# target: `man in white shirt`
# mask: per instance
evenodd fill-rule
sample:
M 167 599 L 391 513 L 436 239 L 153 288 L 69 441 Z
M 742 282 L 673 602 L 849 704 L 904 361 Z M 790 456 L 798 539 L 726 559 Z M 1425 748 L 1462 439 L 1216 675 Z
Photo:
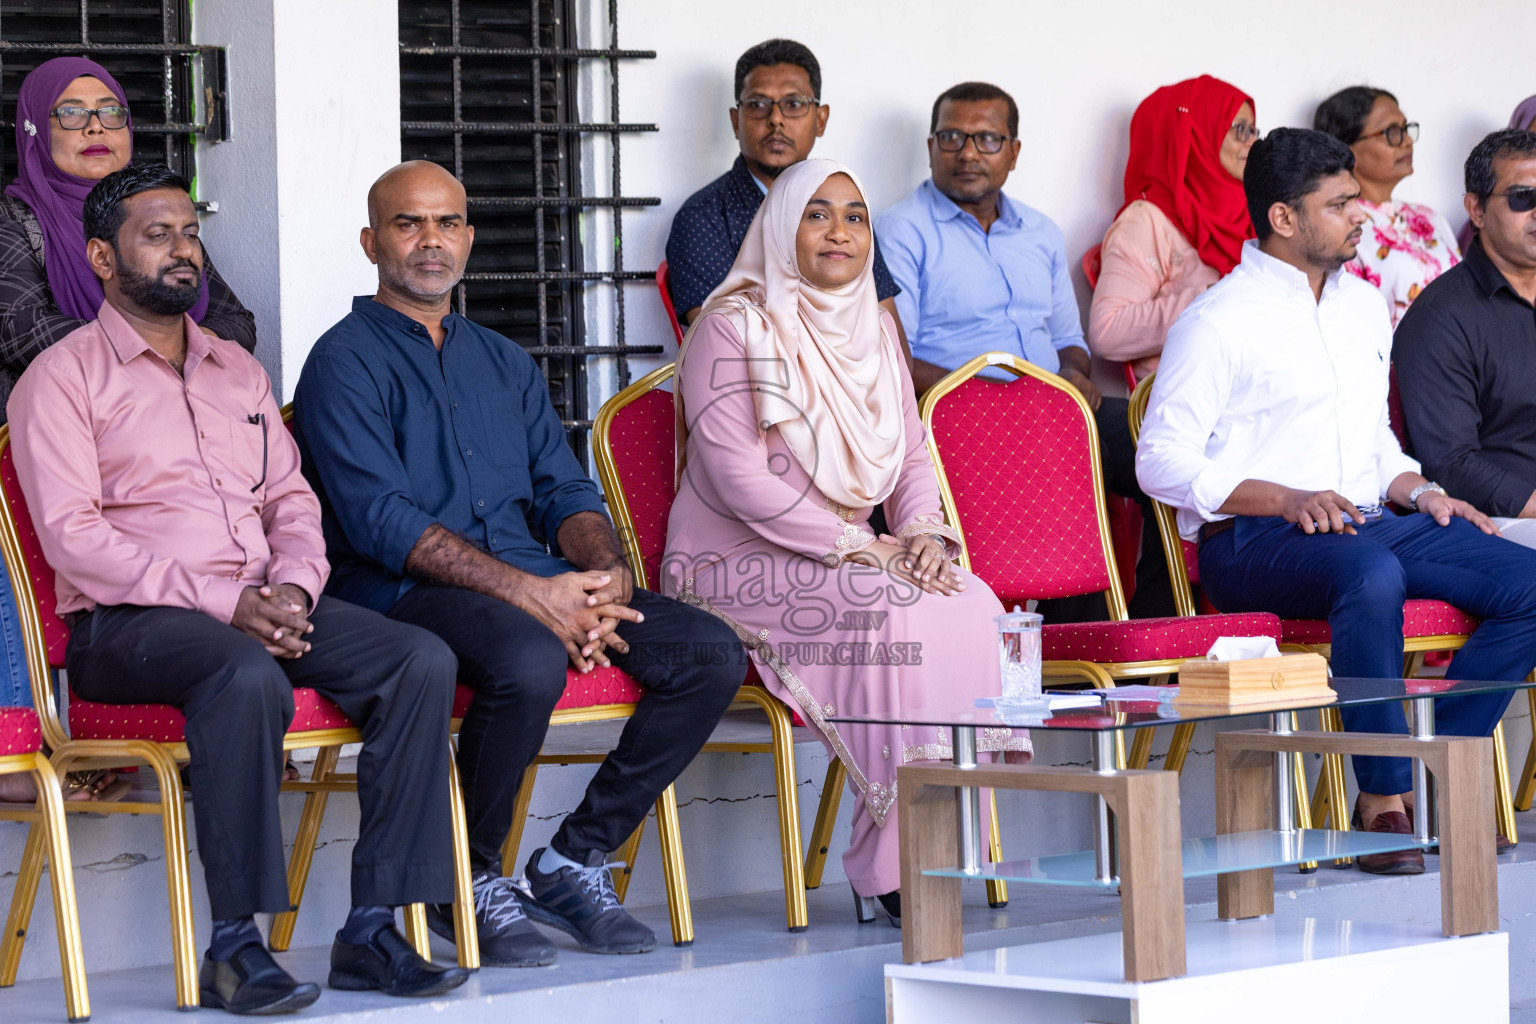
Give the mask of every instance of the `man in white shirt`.
M 1280 128 L 1251 150 L 1243 182 L 1256 232 L 1235 271 L 1192 303 L 1169 332 L 1136 458 L 1138 477 L 1146 493 L 1177 508 L 1181 536 L 1199 542 L 1200 580 L 1206 594 L 1222 612 L 1265 610 L 1294 619 L 1328 618 L 1332 634 L 1332 668 L 1338 676 L 1393 678 L 1401 673 L 1403 604 L 1408 597 L 1442 599 L 1484 620 L 1449 668 L 1452 678 L 1522 680 L 1536 662 L 1536 552 L 1502 540 L 1486 516 L 1423 477 L 1392 434 L 1386 414 L 1392 335 L 1375 289 L 1340 270 L 1354 255 L 1364 222 L 1350 148 L 1319 132 Z M 1410 762 L 1399 758 L 1354 757 L 1360 795 L 1355 816 L 1374 832 L 1409 833 Z M 1437 733 L 1487 736 L 1501 717 L 1509 696 L 1492 694 L 1437 701 Z M 1400 704 L 1344 710 L 1345 727 L 1353 731 L 1407 733 Z M 1356 858 L 1365 871 L 1400 874 L 1423 872 L 1422 853 L 1409 851 Z M 1418 514 L 1396 515 L 1378 506 L 1386 499 Z

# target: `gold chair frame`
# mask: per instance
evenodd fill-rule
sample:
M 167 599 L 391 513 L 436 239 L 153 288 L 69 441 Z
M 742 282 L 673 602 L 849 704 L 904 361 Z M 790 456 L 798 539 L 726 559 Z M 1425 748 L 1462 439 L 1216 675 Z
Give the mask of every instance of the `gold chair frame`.
M 1324 754 L 1318 781 L 1303 818 L 1298 808 L 1298 820 L 1312 823 L 1309 827 L 1321 827 L 1331 819 L 1334 830 L 1349 830 L 1342 754 Z M 1154 509 L 1172 582 L 1176 607 L 1180 615 L 1197 614 L 1174 509 L 1154 500 Z M 1502 722 L 1498 723 L 1492 735 L 1495 761 L 1495 815 L 1500 834 L 1518 843 Z M 1440 634 L 1404 640 L 1404 677 L 1414 677 L 1421 668 L 1426 652 L 1459 649 L 1470 638 L 1465 634 Z M 1139 382 L 1130 399 L 1128 412 L 1133 442 L 1139 438 L 1156 373 L 1151 374 Z M 1343 731 L 1342 717 L 1336 708 L 1320 709 L 1320 726 L 1325 731 Z M 1283 649 L 1316 653 L 1328 660 L 1331 656 L 1331 644 L 1282 643 Z M 1534 738 L 1522 791 L 1526 796 L 1525 810 L 1530 806 L 1526 785 L 1536 786 L 1536 738 Z M 1296 757 L 1294 792 L 1304 801 L 1307 786 L 1299 752 Z M 1536 722 L 1536 691 L 1527 691 L 1533 717 Z
M 28 821 L 30 825 L 22 859 L 22 870 L 16 881 L 16 892 L 36 890 L 44 860 L 49 861 L 55 921 L 67 1014 L 70 1023 L 88 1021 L 91 1015 L 64 807 L 59 775 L 41 752 L 0 756 L 0 775 L 31 773 L 39 794 L 35 807 L 30 810 L 0 806 L 0 820 Z M 23 944 L 30 922 L 33 901 L 13 899 L 0 944 L 0 989 L 15 984 Z
M 34 704 L 40 718 L 46 746 L 51 750 L 50 765 L 59 778 L 76 768 L 114 768 L 141 763 L 153 770 L 161 791 L 157 802 L 64 801 L 63 811 L 110 814 L 153 814 L 161 816 L 168 887 L 173 967 L 178 1008 L 185 1010 L 199 1006 L 198 968 L 188 864 L 184 795 L 178 765 L 190 759 L 186 744 L 136 739 L 72 740 L 59 719 L 38 602 L 11 512 L 12 497 L 0 481 L 0 546 L 17 601 Z M 319 771 L 319 760 L 315 779 L 283 783 L 282 790 L 309 793 L 299 827 L 299 839 L 310 836 L 307 852 L 296 842 L 288 873 L 292 910 L 274 918 L 272 948 L 285 950 L 302 893 L 328 792 L 356 790 L 355 776 L 333 776 Z M 471 968 L 479 966 L 478 940 L 474 920 L 462 795 L 450 748 L 450 799 L 455 879 L 455 918 L 459 964 Z M 22 933 L 7 932 L 7 963 L 19 958 L 38 883 L 44 851 L 43 843 L 29 841 L 12 900 L 10 918 L 23 924 Z M 355 727 L 292 732 L 284 737 L 283 750 L 319 748 L 332 766 L 342 744 L 361 742 L 361 734 Z M 406 907 L 405 927 L 408 938 L 423 956 L 431 956 L 423 904 Z M 10 445 L 9 426 L 0 424 L 0 454 Z

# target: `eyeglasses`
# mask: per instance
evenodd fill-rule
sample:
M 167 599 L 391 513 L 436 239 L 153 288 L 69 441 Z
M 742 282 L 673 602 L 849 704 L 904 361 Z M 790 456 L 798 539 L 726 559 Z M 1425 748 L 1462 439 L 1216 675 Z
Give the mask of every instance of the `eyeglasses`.
M 981 154 L 992 155 L 1001 152 L 1004 143 L 1009 140 L 1010 136 L 991 132 L 969 133 L 956 130 L 940 130 L 930 136 L 941 151 L 955 153 L 961 152 L 965 147 L 967 140 L 973 141 L 976 149 Z
M 1515 213 L 1525 213 L 1536 209 L 1536 187 L 1528 186 L 1512 188 L 1503 193 L 1491 193 L 1491 196 L 1503 196 L 1506 200 L 1511 211 Z
M 805 116 L 820 103 L 818 99 L 795 96 L 790 96 L 779 100 L 774 100 L 763 97 L 752 97 L 739 101 L 738 105 L 749 118 L 762 120 L 769 117 L 776 105 L 785 119 L 798 119 Z
M 129 110 L 125 105 L 111 105 L 95 109 L 70 106 L 61 106 L 51 111 L 49 115 L 57 120 L 61 128 L 68 130 L 84 130 L 89 125 L 92 115 L 96 116 L 103 129 L 113 130 L 125 128 L 128 122 Z
M 1361 136 L 1361 140 L 1383 136 L 1388 145 L 1395 148 L 1402 145 L 1405 138 L 1418 141 L 1420 125 L 1416 122 L 1408 122 L 1401 125 L 1391 125 L 1378 132 Z
M 1255 125 L 1240 121 L 1232 123 L 1230 130 L 1239 144 L 1245 144 L 1250 140 L 1258 140 L 1262 135 L 1261 130 Z

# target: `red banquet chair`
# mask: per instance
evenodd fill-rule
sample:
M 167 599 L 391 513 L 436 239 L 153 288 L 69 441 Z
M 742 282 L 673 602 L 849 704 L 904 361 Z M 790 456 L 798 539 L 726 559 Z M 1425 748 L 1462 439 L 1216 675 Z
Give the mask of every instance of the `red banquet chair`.
M 32 708 L 0 707 L 0 775 L 31 773 L 39 794 L 35 809 L 0 808 L 0 819 L 28 821 L 30 825 L 9 915 L 0 938 L 0 988 L 15 984 L 24 939 L 30 922 L 32 900 L 22 895 L 35 891 L 45 858 L 49 861 L 55 919 L 68 1021 L 88 1021 L 91 1012 L 83 960 L 64 805 L 58 776 L 43 752 L 42 722 Z
M 615 667 L 597 667 L 585 676 L 568 667 L 566 687 L 549 721 L 554 725 L 630 718 L 644 691 L 634 679 Z M 659 839 L 674 945 L 684 947 L 692 944 L 694 936 L 680 837 L 675 788 L 669 785 L 655 803 Z M 511 827 L 502 847 L 502 864 L 515 865 L 539 767 L 548 764 L 593 763 L 603 761 L 605 754 L 581 753 L 538 756 L 524 773 L 514 807 Z M 318 837 L 318 825 L 327 797 L 326 788 L 310 790 L 294 851 L 290 875 L 290 890 L 301 894 Z M 614 857 L 626 865 L 613 881 L 616 896 L 622 901 L 626 895 L 644 825 L 643 821 Z M 456 736 L 475 693 L 461 684 L 456 688 L 449 730 Z M 275 917 L 270 945 L 277 950 L 287 950 L 295 923 L 292 912 Z M 320 750 L 311 779 L 317 782 L 333 778 L 339 747 Z M 282 408 L 283 423 L 291 425 L 292 406 Z
M 1404 677 L 1417 674 L 1427 652 L 1460 649 L 1478 625 L 1480 620 L 1441 600 L 1411 599 L 1404 604 Z M 1159 502 L 1153 502 L 1174 589 L 1175 603 L 1181 614 L 1194 615 L 1198 612 L 1194 587 L 1199 585 L 1197 546 L 1179 537 L 1174 510 Z M 1314 826 L 1321 828 L 1331 817 L 1334 830 L 1349 829 L 1342 755 L 1330 754 L 1324 756 L 1318 782 L 1308 813 Z M 1518 841 L 1511 795 L 1504 734 L 1501 722 L 1492 733 L 1495 759 L 1495 811 L 1500 834 L 1512 841 Z M 1331 633 L 1326 620 L 1281 620 L 1281 645 L 1287 649 L 1317 652 L 1326 658 L 1331 655 Z M 1133 393 L 1128 407 L 1132 440 L 1138 440 L 1156 374 L 1146 377 Z M 1323 730 L 1344 731 L 1339 710 L 1330 708 L 1319 711 Z M 1298 772 L 1296 792 L 1305 792 L 1305 776 Z M 1215 611 L 1203 597 L 1199 600 L 1209 611 Z M 1401 421 L 1400 415 L 1393 417 L 1394 430 Z M 1536 763 L 1536 740 L 1530 757 Z M 1395 400 L 1389 393 L 1389 414 Z
M 686 332 L 681 324 L 670 293 L 670 280 L 667 262 L 663 260 L 659 264 L 656 274 L 656 281 L 663 305 L 667 314 L 677 342 L 680 347 Z
M 1106 621 L 1043 625 L 1044 674 L 1054 680 L 1085 681 L 1097 687 L 1112 687 L 1121 679 L 1164 679 L 1189 658 L 1202 658 L 1218 636 L 1280 636 L 1280 622 L 1273 614 L 1247 614 L 1129 620 L 1111 542 L 1094 419 L 1085 401 L 1066 381 L 1019 358 L 1000 352 L 976 357 L 938 382 L 922 399 L 921 411 L 938 474 L 946 517 L 962 538 L 962 564 L 990 585 L 1006 607 L 1034 600 L 1097 593 L 1106 595 Z M 1194 732 L 1189 722 L 1176 726 L 1165 769 L 1180 770 Z M 1128 763 L 1143 768 L 1150 757 L 1151 730 L 1140 730 Z M 1004 386 L 975 377 L 989 366 L 1001 367 L 1018 378 Z
M 109 768 L 144 763 L 155 773 L 160 793 L 156 802 L 64 802 L 65 811 L 161 815 L 168 888 L 173 962 L 178 1008 L 191 1009 L 199 1006 L 198 967 L 192 913 L 184 802 L 178 766 L 190 758 L 184 739 L 185 718 L 174 706 L 159 704 L 114 705 L 70 699 L 68 730 L 58 716 L 52 672 L 63 667 L 70 629 L 56 613 L 54 573 L 46 561 L 17 478 L 8 427 L 0 425 L 0 545 L 17 601 L 33 698 L 53 769 L 60 776 L 74 768 Z M 310 688 L 294 688 L 295 716 L 284 741 L 284 750 L 318 748 L 333 759 L 342 744 L 361 742 L 361 734 L 339 708 Z M 462 798 L 450 757 L 456 895 L 455 917 L 460 965 L 477 968 L 479 962 Z M 290 899 L 294 909 L 274 921 L 274 927 L 297 912 L 309 863 L 298 850 L 305 835 L 317 835 L 325 802 L 306 801 L 289 870 Z M 29 917 L 40 873 L 43 846 L 29 842 L 28 855 L 13 896 L 12 917 Z M 283 783 L 283 790 L 316 793 L 355 789 L 355 775 Z M 407 907 L 405 920 L 407 935 L 424 957 L 430 953 L 423 905 Z M 22 937 L 17 935 L 13 956 L 19 956 Z

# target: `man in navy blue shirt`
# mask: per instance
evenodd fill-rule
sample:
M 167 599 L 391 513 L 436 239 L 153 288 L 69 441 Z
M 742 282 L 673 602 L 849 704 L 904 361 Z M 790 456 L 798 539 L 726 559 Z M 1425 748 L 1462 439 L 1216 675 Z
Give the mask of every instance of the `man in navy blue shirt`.
M 749 226 L 770 185 L 784 169 L 808 158 L 816 139 L 824 133 L 831 107 L 820 102 L 821 70 L 812 52 L 799 42 L 773 38 L 748 49 L 737 61 L 734 80 L 737 103 L 728 113 L 741 151 L 729 171 L 692 195 L 676 213 L 666 247 L 671 296 L 679 318 L 685 326 L 696 317 L 709 294 L 725 279 L 737 256 Z M 900 291 L 875 244 L 874 271 L 878 299 L 902 331 L 895 300 Z
M 631 953 L 654 949 L 655 935 L 617 902 L 604 863 L 707 740 L 745 675 L 745 660 L 733 631 L 716 617 L 636 587 L 597 489 L 574 457 L 535 362 L 520 346 L 451 312 L 450 297 L 463 272 L 473 241 L 464 188 L 443 167 L 420 161 L 398 165 L 374 183 L 361 244 L 380 275 L 377 295 L 355 299 L 352 312 L 316 342 L 296 390 L 294 424 L 306 471 L 322 503 L 324 533 L 333 570 L 327 592 L 437 633 L 459 657 L 460 681 L 476 691 L 461 727 L 458 758 L 466 802 L 482 962 L 489 966 L 530 966 L 552 962 L 557 951 L 527 918 L 564 929 L 590 952 Z M 646 690 L 618 743 L 589 784 L 583 802 L 526 866 L 531 898 L 503 878 L 500 854 L 524 771 L 538 753 L 570 664 L 583 673 L 612 663 L 633 676 Z M 452 940 L 450 906 L 429 908 L 431 928 Z

